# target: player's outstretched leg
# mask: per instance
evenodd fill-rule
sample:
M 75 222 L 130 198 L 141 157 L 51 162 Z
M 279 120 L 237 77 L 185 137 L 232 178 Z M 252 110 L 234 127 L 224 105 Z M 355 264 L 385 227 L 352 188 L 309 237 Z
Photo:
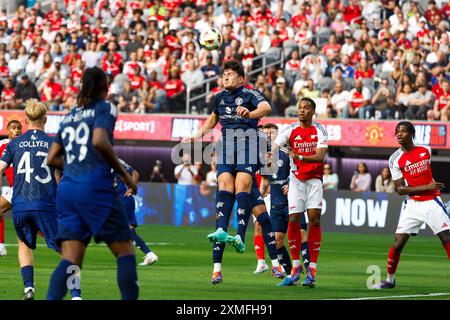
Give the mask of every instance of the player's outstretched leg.
M 386 280 L 374 285 L 372 289 L 392 289 L 396 287 L 395 274 L 400 258 L 401 253 L 405 245 L 409 238 L 409 234 L 396 234 L 394 245 L 390 249 L 388 254 L 387 269 L 387 276 Z
M 300 278 L 300 275 L 302 271 L 302 267 L 300 259 L 301 243 L 301 239 L 300 222 L 295 221 L 298 214 L 291 214 L 289 218 L 290 220 L 288 226 L 288 242 L 291 255 L 292 259 L 292 266 L 291 273 L 289 276 L 289 278 L 294 285 Z
M 235 197 L 231 192 L 225 191 L 218 191 L 216 195 L 216 228 L 217 230 L 221 229 L 225 235 L 225 241 L 217 241 L 213 242 L 212 250 L 213 264 L 213 272 L 211 280 L 211 284 L 215 285 L 222 282 L 222 260 L 225 247 L 228 226 L 231 213 L 232 209 L 234 205 L 234 201 Z
M 4 241 L 4 237 L 5 221 L 3 217 L 2 218 L 0 213 L 0 257 L 3 257 L 7 255 L 7 252 L 6 247 Z
M 246 192 L 239 192 L 236 196 L 238 207 L 237 211 L 238 217 L 238 222 L 237 235 L 234 237 L 228 236 L 227 243 L 231 244 L 236 250 L 239 253 L 245 253 L 245 236 L 248 223 L 251 213 L 251 206 L 250 193 Z
M 450 231 L 448 230 L 446 230 L 439 233 L 438 234 L 439 237 L 442 243 L 447 254 L 449 261 L 450 259 Z
M 308 268 L 306 277 L 302 285 L 306 287 L 313 288 L 315 287 L 315 283 L 318 258 L 322 239 L 322 234 L 320 222 L 321 209 L 307 209 L 310 223 L 309 226 L 308 236 L 308 240 L 310 259 L 310 263 Z
M 263 212 L 257 216 L 257 220 L 261 226 L 264 240 L 266 246 L 272 263 L 272 269 L 271 267 L 272 275 L 276 278 L 283 279 L 285 276 L 284 271 L 278 260 L 275 237 L 270 222 L 270 218 L 267 212 Z
M 212 233 L 207 236 L 210 242 L 215 242 L 226 243 L 228 234 L 226 232 L 228 225 L 229 220 L 234 203 L 235 197 L 233 193 L 228 191 L 223 190 L 219 190 L 216 195 L 216 231 Z
M 142 251 L 145 255 L 144 260 L 143 262 L 139 264 L 140 266 L 151 265 L 157 261 L 158 261 L 158 256 L 149 248 L 145 242 L 137 233 L 135 228 L 131 227 L 130 228 L 131 234 L 131 238 L 136 247 Z
M 256 220 L 254 224 L 255 226 L 254 243 L 254 247 L 257 258 L 257 266 L 255 272 L 254 270 L 254 274 L 259 274 L 267 271 L 268 269 L 267 262 L 266 264 L 265 257 L 265 252 L 264 241 L 261 227 L 257 221 Z

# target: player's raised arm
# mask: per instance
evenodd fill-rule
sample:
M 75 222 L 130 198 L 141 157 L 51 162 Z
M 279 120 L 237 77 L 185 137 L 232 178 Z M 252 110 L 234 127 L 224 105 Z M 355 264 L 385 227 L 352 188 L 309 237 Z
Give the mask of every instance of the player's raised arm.
M 219 121 L 219 115 L 214 112 L 207 118 L 207 119 L 204 123 L 200 129 L 194 136 L 185 138 L 182 141 L 182 143 L 194 142 L 200 139 L 210 132 L 210 130 L 214 128 L 217 124 Z
M 270 105 L 267 101 L 263 101 L 258 104 L 256 109 L 250 112 L 247 108 L 243 107 L 239 107 L 236 109 L 237 115 L 244 117 L 242 118 L 254 119 L 258 119 L 262 118 L 271 114 L 272 110 L 271 106 Z

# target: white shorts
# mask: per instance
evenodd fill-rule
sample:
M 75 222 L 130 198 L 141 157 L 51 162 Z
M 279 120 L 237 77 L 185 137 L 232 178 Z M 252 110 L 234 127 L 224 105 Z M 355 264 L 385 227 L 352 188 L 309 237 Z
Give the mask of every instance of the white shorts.
M 3 187 L 2 190 L 1 196 L 7 201 L 11 204 L 12 204 L 13 187 Z
M 323 185 L 321 179 L 312 179 L 304 181 L 299 180 L 292 174 L 290 175 L 289 186 L 288 198 L 289 208 L 289 214 L 301 213 L 308 209 L 322 209 L 323 193 Z
M 267 212 L 269 215 L 270 216 L 271 203 L 270 192 L 265 198 L 264 196 L 264 201 L 266 208 Z M 255 216 L 253 215 L 252 214 L 253 219 L 253 223 L 255 223 L 257 220 Z
M 436 199 L 425 201 L 417 201 L 410 199 L 404 201 L 402 213 L 400 217 L 397 229 L 395 234 L 418 234 L 420 227 L 425 223 L 429 226 L 435 235 L 443 231 L 450 229 L 450 219 L 441 198 L 437 197 Z

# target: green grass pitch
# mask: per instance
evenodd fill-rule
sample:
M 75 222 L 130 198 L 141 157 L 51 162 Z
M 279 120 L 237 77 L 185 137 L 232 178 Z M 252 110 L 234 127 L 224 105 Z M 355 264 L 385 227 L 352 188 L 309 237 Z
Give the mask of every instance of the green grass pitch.
M 137 266 L 140 288 L 140 299 L 150 300 L 161 299 L 181 300 L 186 299 L 237 299 L 262 300 L 315 299 L 373 298 L 387 296 L 391 299 L 434 299 L 450 299 L 450 273 L 449 262 L 440 241 L 434 237 L 419 237 L 411 239 L 402 255 L 397 274 L 397 289 L 383 291 L 367 289 L 368 267 L 372 265 L 379 266 L 384 280 L 386 265 L 387 253 L 394 236 L 333 233 L 324 232 L 321 252 L 319 257 L 317 287 L 313 289 L 298 287 L 275 287 L 280 282 L 269 274 L 253 275 L 256 264 L 251 231 L 247 235 L 247 251 L 243 254 L 237 254 L 233 248 L 227 247 L 224 255 L 223 270 L 224 282 L 213 288 L 210 282 L 212 268 L 211 245 L 205 237 L 213 228 L 193 227 L 179 227 L 152 225 L 143 225 L 138 228 L 138 232 L 157 254 L 160 259 L 156 264 L 148 267 Z M 82 272 L 82 295 L 85 300 L 102 299 L 119 299 L 120 295 L 116 283 L 116 263 L 112 255 L 105 246 L 91 245 L 88 249 Z M 23 288 L 17 258 L 17 246 L 8 245 L 8 257 L 0 258 L 0 299 L 22 300 Z M 39 246 L 35 252 L 35 273 L 36 299 L 45 299 L 49 278 L 59 259 L 59 255 L 44 246 L 44 242 L 40 237 Z M 15 244 L 16 239 L 11 220 L 7 218 L 6 239 L 7 244 Z M 138 263 L 142 261 L 143 253 L 137 252 Z M 428 296 L 433 293 L 442 293 L 446 295 Z M 265 259 L 269 262 L 268 254 Z

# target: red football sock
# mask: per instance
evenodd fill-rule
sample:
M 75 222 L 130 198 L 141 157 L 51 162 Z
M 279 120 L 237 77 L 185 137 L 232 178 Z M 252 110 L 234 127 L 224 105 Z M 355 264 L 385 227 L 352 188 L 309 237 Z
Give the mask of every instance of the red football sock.
M 4 243 L 4 234 L 5 222 L 4 218 L 0 218 L 0 243 Z
M 265 255 L 264 240 L 262 235 L 254 235 L 254 243 L 256 255 L 258 259 L 259 260 L 263 260 L 265 259 Z
M 450 259 L 450 242 L 449 242 L 444 245 L 446 252 L 448 256 L 449 261 Z
M 400 258 L 401 252 L 396 252 L 394 249 L 394 247 L 391 247 L 388 254 L 387 273 L 390 274 L 395 274 Z
M 300 260 L 301 242 L 301 240 L 300 223 L 293 222 L 289 222 L 288 225 L 288 242 L 292 260 Z
M 317 264 L 318 257 L 320 249 L 322 238 L 321 226 L 320 225 L 316 226 L 311 224 L 309 226 L 308 237 L 308 241 L 310 252 L 310 257 L 311 263 Z

